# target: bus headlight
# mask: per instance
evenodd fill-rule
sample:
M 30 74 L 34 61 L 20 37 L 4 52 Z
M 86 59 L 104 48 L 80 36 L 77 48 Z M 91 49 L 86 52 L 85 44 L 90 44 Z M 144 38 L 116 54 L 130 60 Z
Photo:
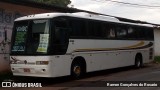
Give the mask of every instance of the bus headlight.
M 36 65 L 48 65 L 49 63 L 49 61 L 36 61 Z

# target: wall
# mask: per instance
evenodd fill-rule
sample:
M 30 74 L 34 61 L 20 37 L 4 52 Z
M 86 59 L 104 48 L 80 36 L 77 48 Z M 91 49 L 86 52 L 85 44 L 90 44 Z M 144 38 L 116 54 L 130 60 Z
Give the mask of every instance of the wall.
M 42 13 L 53 12 L 48 10 L 36 8 L 25 6 L 17 5 L 13 4 L 5 3 L 0 2 L 0 72 L 5 71 L 6 71 L 10 70 L 9 63 L 9 53 L 10 43 L 12 30 L 13 24 L 15 19 L 21 16 L 32 14 Z M 7 32 L 7 39 L 5 42 L 4 37 L 4 32 Z
M 156 56 L 160 56 L 160 29 L 156 29 L 155 31 L 154 29 L 155 42 L 155 54 Z

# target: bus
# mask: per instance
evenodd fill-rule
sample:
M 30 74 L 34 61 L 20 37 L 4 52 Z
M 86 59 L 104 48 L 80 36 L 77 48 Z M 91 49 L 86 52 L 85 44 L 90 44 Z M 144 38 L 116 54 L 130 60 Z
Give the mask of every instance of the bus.
M 103 70 L 122 67 L 129 66 L 133 65 L 138 68 L 143 66 L 144 63 L 148 63 L 154 60 L 154 41 L 153 26 L 149 25 L 127 22 L 120 21 L 118 18 L 106 16 L 87 13 L 44 13 L 42 14 L 38 14 L 21 17 L 15 20 L 12 34 L 11 47 L 10 58 L 11 64 L 11 68 L 13 75 L 18 76 L 44 77 L 57 77 L 66 76 L 70 75 L 76 78 L 82 77 L 85 73 Z

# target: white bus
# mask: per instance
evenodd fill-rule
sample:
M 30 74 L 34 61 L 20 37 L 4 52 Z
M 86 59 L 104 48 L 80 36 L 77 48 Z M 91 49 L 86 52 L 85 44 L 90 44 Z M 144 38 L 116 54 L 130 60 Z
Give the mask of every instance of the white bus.
M 154 42 L 153 27 L 149 25 L 145 25 L 126 22 L 119 21 L 117 18 L 98 15 L 94 15 L 86 13 L 47 13 L 41 14 L 31 15 L 19 18 L 15 20 L 12 37 L 10 58 L 11 62 L 11 68 L 13 75 L 18 76 L 48 77 L 57 77 L 71 75 L 77 78 L 82 77 L 84 73 L 96 71 L 109 69 L 128 66 L 134 65 L 137 67 L 141 67 L 145 63 L 153 61 L 154 55 Z

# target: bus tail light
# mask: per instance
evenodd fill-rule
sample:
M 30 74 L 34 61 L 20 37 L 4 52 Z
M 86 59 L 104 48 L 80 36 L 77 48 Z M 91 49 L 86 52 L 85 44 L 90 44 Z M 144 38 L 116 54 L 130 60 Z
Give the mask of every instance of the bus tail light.
M 36 65 L 48 65 L 49 63 L 49 61 L 36 61 Z

